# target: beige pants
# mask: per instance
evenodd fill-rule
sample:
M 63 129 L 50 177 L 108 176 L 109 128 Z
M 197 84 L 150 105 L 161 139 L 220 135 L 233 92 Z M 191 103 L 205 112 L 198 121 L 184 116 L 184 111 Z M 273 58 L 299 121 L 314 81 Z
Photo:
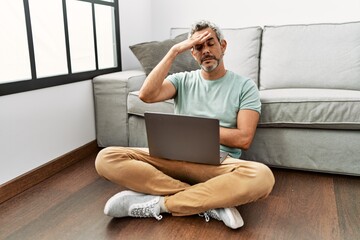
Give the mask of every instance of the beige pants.
M 217 166 L 192 163 L 180 161 L 173 161 L 156 158 L 149 156 L 147 149 L 115 147 L 109 147 L 100 151 L 96 159 L 96 168 L 99 174 L 105 178 L 117 184 L 132 190 L 148 194 L 165 196 L 165 205 L 170 212 L 176 216 L 182 216 L 195 214 L 216 208 L 232 207 L 252 202 L 267 197 L 270 193 L 275 182 L 274 177 L 270 169 L 262 163 L 241 160 L 228 157 L 221 166 Z

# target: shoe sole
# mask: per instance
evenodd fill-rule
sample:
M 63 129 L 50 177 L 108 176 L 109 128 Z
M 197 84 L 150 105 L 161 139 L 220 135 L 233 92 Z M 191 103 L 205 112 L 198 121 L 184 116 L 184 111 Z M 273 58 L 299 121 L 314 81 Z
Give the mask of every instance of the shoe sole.
M 244 222 L 239 212 L 236 208 L 226 208 L 224 209 L 227 215 L 230 219 L 230 224 L 227 226 L 233 229 L 236 229 L 242 227 L 244 224 Z

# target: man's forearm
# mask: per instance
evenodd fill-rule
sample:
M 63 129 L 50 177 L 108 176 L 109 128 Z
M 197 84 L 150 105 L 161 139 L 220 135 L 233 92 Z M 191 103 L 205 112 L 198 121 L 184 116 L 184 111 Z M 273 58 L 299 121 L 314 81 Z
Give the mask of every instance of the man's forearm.
M 205 32 L 195 37 L 192 37 L 174 45 L 160 62 L 151 72 L 146 79 L 140 91 L 139 95 L 140 99 L 146 102 L 152 102 L 169 97 L 173 92 L 172 87 L 162 85 L 176 57 L 180 54 L 190 49 L 194 46 L 198 44 L 203 44 L 211 35 L 210 31 L 205 31 Z M 163 91 L 165 88 L 165 92 Z
M 220 127 L 220 144 L 230 147 L 234 147 L 246 150 L 250 147 L 253 137 L 251 134 L 247 134 L 246 132 L 236 128 L 235 129 Z
M 160 94 L 161 88 L 162 85 L 178 53 L 172 48 L 169 51 L 153 70 L 150 72 L 140 90 L 139 95 L 140 99 L 141 99 L 146 102 L 150 102 L 154 99 Z

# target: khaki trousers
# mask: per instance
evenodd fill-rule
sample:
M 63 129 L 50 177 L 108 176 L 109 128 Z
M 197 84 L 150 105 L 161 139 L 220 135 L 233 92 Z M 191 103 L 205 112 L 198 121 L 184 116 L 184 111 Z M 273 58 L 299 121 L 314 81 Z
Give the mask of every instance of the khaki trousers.
M 232 207 L 252 202 L 267 197 L 270 193 L 273 187 L 275 180 L 271 171 L 268 167 L 261 163 L 236 159 L 229 157 L 219 166 L 192 163 L 180 161 L 172 161 L 149 156 L 147 149 L 115 147 L 109 147 L 100 151 L 96 159 L 95 165 L 98 173 L 108 180 L 132 190 L 148 194 L 165 196 L 164 202 L 166 207 L 172 215 L 177 216 L 191 215 L 201 213 L 210 209 L 219 208 Z

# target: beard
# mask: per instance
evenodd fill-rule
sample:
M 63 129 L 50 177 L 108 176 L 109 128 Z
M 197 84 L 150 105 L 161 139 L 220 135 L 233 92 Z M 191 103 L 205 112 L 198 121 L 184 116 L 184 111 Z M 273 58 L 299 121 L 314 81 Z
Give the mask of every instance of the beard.
M 214 70 L 219 66 L 221 59 L 222 61 L 222 56 L 221 58 L 217 58 L 214 56 L 209 54 L 204 56 L 201 59 L 201 61 L 200 65 L 202 69 L 206 72 L 210 72 Z M 206 65 L 206 67 L 203 63 L 205 62 L 210 60 L 214 60 L 216 62 L 209 65 Z

